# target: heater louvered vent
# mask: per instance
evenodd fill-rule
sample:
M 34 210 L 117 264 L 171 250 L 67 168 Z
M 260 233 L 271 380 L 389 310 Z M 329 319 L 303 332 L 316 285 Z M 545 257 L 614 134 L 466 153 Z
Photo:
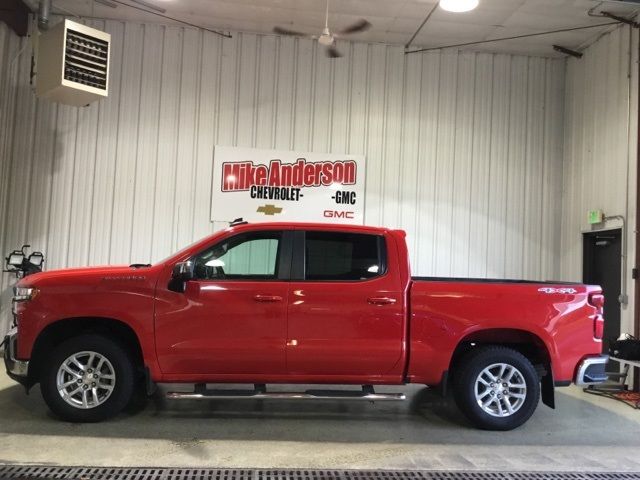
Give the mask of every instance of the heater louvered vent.
M 66 41 L 64 73 L 64 78 L 67 80 L 105 90 L 107 86 L 108 52 L 109 43 L 99 39 L 67 28 L 66 37 Z
M 36 90 L 38 96 L 69 105 L 82 106 L 106 96 L 108 92 L 109 53 L 110 35 L 106 33 L 68 20 L 64 20 L 39 36 L 36 70 L 37 79 Z

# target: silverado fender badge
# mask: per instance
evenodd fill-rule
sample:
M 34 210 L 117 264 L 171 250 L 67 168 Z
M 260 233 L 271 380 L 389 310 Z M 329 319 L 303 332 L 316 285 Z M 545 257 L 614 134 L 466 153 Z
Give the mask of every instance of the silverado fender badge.
M 128 275 L 130 276 L 106 276 L 101 279 L 105 281 L 111 280 L 130 281 L 142 281 L 146 280 L 146 277 L 144 276 Z
M 538 289 L 538 292 L 549 294 L 573 294 L 577 293 L 577 290 L 573 288 L 568 288 L 564 287 L 562 288 L 546 287 L 542 287 Z

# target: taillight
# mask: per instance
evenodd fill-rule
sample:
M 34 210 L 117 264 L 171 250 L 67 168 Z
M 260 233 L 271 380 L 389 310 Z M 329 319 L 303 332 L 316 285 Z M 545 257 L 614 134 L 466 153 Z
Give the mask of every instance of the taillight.
M 603 314 L 604 300 L 604 296 L 601 294 L 591 294 L 589 298 L 589 303 L 595 307 L 596 307 L 599 314 Z
M 594 326 L 594 338 L 598 339 L 602 339 L 604 335 L 604 319 L 602 316 L 598 315 L 595 319 Z
M 589 297 L 589 303 L 596 308 L 596 313 L 594 319 L 594 338 L 598 339 L 602 339 L 604 335 L 604 319 L 603 315 L 604 307 L 604 302 L 605 300 L 603 294 L 591 294 Z

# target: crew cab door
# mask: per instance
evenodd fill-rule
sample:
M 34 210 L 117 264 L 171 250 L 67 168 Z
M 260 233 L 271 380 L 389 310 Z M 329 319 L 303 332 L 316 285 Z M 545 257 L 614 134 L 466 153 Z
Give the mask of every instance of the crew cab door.
M 296 231 L 292 269 L 292 279 L 289 292 L 287 351 L 287 371 L 293 375 L 318 375 L 325 379 L 377 377 L 384 375 L 401 375 L 404 343 L 404 302 L 395 249 L 390 249 L 385 235 L 341 231 L 308 229 L 304 231 Z
M 252 375 L 285 373 L 285 345 L 287 314 L 288 279 L 290 268 L 292 231 L 257 230 L 234 235 L 206 248 L 191 259 L 195 265 L 195 279 L 188 281 L 184 292 L 173 292 L 165 285 L 158 285 L 156 313 L 156 349 L 162 374 L 197 375 Z

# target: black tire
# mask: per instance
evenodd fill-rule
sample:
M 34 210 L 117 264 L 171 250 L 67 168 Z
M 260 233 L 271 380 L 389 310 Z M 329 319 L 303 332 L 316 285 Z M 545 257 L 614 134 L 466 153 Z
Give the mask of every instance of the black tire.
M 482 429 L 489 430 L 505 431 L 514 429 L 522 425 L 532 416 L 538 405 L 540 396 L 540 381 L 537 373 L 530 361 L 519 352 L 510 348 L 499 346 L 481 346 L 475 348 L 461 359 L 456 368 L 453 381 L 455 401 L 462 412 L 474 425 Z M 516 368 L 522 376 L 526 385 L 525 399 L 521 406 L 513 414 L 506 416 L 495 416 L 485 411 L 476 398 L 476 381 L 485 368 L 497 363 L 509 365 Z M 506 401 L 512 402 L 504 398 L 504 402 L 498 401 L 501 410 Z M 495 390 L 491 390 L 487 393 L 492 397 Z M 488 389 L 492 387 L 482 387 Z M 494 408 L 498 408 L 496 403 Z
M 43 370 L 41 380 L 41 392 L 46 403 L 53 413 L 64 420 L 72 422 L 98 422 L 117 415 L 130 401 L 134 392 L 136 375 L 134 363 L 131 357 L 121 344 L 105 336 L 94 334 L 84 334 L 65 341 L 54 348 L 49 361 Z M 92 408 L 85 409 L 76 407 L 66 402 L 58 391 L 57 384 L 57 376 L 59 368 L 68 357 L 82 351 L 89 351 L 98 353 L 107 359 L 113 367 L 115 374 L 115 381 L 112 392 L 104 402 Z

